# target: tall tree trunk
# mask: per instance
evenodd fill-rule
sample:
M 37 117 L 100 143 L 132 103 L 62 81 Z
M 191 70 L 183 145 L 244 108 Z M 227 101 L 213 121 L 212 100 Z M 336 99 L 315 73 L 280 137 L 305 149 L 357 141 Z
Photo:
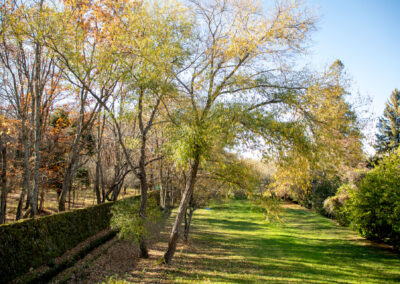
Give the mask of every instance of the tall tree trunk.
M 1 140 L 0 142 L 1 158 L 2 163 L 1 164 L 1 189 L 0 220 L 0 224 L 4 224 L 6 221 L 6 215 L 7 195 L 8 192 L 7 187 L 7 150 L 5 146 L 3 144 Z
M 96 155 L 97 159 L 96 160 L 96 165 L 95 182 L 94 187 L 98 204 L 105 202 L 105 191 L 103 183 L 103 176 L 101 165 L 101 160 L 102 138 L 105 125 L 105 118 L 103 114 L 103 120 L 102 122 L 101 117 L 100 110 L 101 112 L 101 108 L 100 106 L 99 113 L 97 119 L 98 119 L 97 134 L 97 141 L 96 146 L 97 150 Z M 100 184 L 102 188 L 100 192 Z
M 146 143 L 146 137 L 142 135 L 142 140 L 140 152 L 139 169 L 139 176 L 141 191 L 141 198 L 140 209 L 139 214 L 141 219 L 142 218 L 145 222 L 146 216 L 147 196 L 148 186 L 145 167 L 145 161 L 146 155 L 145 151 Z M 140 248 L 140 257 L 144 258 L 148 258 L 149 257 L 146 242 L 144 237 L 143 234 L 140 238 L 139 246 Z
M 34 140 L 34 131 L 33 131 L 35 123 L 35 101 L 34 97 L 32 97 L 31 102 L 31 107 L 30 124 L 30 128 L 31 130 L 29 134 L 30 139 L 29 140 L 29 148 L 31 148 Z M 27 194 L 27 197 L 25 209 L 27 209 L 29 210 L 25 213 L 24 218 L 26 218 L 28 214 L 26 213 L 32 211 L 32 208 L 28 209 L 31 205 L 32 192 L 32 188 L 33 187 L 29 186 Z M 33 83 L 32 81 L 29 86 L 29 91 L 30 89 L 33 95 L 34 90 Z M 29 150 L 29 155 L 31 155 L 31 150 Z M 31 156 L 27 157 L 29 158 Z
M 200 156 L 197 152 L 190 166 L 189 177 L 186 183 L 184 192 L 182 196 L 175 221 L 172 229 L 169 241 L 167 250 L 164 255 L 164 263 L 169 264 L 171 261 L 175 252 L 177 244 L 180 234 L 180 227 L 183 219 L 185 215 L 188 204 L 193 193 L 195 183 L 199 165 L 200 161 Z
M 20 196 L 16 214 L 16 220 L 18 220 L 22 218 L 22 209 L 26 193 L 30 194 L 31 189 L 30 188 L 30 174 L 29 155 L 30 151 L 28 143 L 28 137 L 26 127 L 26 119 L 24 115 L 22 117 L 22 136 L 24 148 L 24 173 L 22 191 Z
M 40 142 L 41 110 L 41 88 L 40 84 L 41 54 L 41 47 L 39 43 L 36 43 L 35 52 L 35 79 L 34 83 L 35 91 L 34 102 L 35 100 L 34 116 L 34 136 L 33 140 L 34 144 L 34 171 L 33 188 L 30 200 L 31 213 L 31 217 L 33 217 L 37 214 L 38 208 L 38 198 L 39 184 L 40 152 Z
M 86 91 L 82 89 L 80 92 L 80 110 L 78 122 L 76 129 L 76 135 L 74 139 L 69 157 L 68 162 L 64 175 L 64 179 L 60 196 L 58 208 L 60 212 L 65 211 L 65 207 L 66 197 L 67 193 L 71 190 L 73 178 L 75 177 L 76 169 L 79 157 L 79 152 L 83 145 L 79 145 L 81 138 L 83 134 L 83 128 L 88 127 L 88 123 L 84 126 L 85 103 L 87 95 Z

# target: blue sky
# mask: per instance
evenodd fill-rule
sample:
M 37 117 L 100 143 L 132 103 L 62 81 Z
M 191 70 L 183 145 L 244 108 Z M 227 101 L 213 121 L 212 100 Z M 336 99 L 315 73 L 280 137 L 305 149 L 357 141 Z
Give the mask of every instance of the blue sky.
M 310 49 L 311 63 L 318 68 L 328 65 L 336 59 L 341 59 L 353 81 L 353 91 L 359 91 L 361 95 L 369 95 L 373 100 L 371 106 L 377 116 L 382 115 L 385 102 L 395 88 L 400 88 L 400 0 L 304 0 L 305 4 L 310 8 L 317 11 L 319 19 L 317 25 L 318 29 L 312 37 L 313 42 Z

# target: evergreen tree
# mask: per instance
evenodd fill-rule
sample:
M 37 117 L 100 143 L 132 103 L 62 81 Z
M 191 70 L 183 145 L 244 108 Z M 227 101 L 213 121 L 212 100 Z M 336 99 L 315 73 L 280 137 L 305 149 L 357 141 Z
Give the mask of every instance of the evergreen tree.
M 398 148 L 400 143 L 400 90 L 395 89 L 392 93 L 389 99 L 386 103 L 386 105 L 383 116 L 379 118 L 379 121 L 377 125 L 378 131 L 377 138 L 377 142 L 375 146 L 376 151 L 378 155 L 387 153 L 393 150 Z

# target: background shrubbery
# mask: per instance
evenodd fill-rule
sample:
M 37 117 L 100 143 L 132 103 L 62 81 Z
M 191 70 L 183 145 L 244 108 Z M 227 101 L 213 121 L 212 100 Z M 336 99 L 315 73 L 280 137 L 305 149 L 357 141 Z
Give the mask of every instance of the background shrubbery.
M 369 239 L 383 241 L 398 248 L 400 245 L 400 152 L 398 151 L 386 157 L 358 183 L 356 188 L 349 192 L 349 199 L 345 202 L 343 211 L 348 215 L 352 225 L 362 235 Z
M 345 201 L 349 199 L 349 192 L 353 190 L 355 186 L 352 184 L 343 184 L 337 191 L 336 195 L 327 198 L 324 202 L 323 206 L 324 210 L 328 216 L 333 218 L 337 220 L 340 225 L 344 226 L 348 226 L 350 222 L 348 214 L 344 208 Z
M 378 165 L 353 183 L 346 184 L 341 186 L 335 196 L 328 198 L 324 203 L 324 208 L 328 214 L 338 220 L 341 225 L 350 225 L 358 231 L 363 236 L 372 240 L 385 242 L 397 248 L 400 246 L 400 152 L 396 151 L 381 160 Z

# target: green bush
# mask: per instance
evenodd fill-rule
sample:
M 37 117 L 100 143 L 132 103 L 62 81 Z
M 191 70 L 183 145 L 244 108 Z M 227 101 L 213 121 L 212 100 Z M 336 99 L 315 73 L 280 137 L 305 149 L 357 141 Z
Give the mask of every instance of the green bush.
M 329 178 L 323 177 L 325 178 L 320 178 L 316 179 L 312 182 L 313 186 L 313 190 L 310 197 L 311 207 L 317 212 L 322 215 L 326 215 L 326 212 L 323 207 L 325 200 L 330 197 L 335 195 L 340 185 L 340 179 L 337 177 Z
M 0 282 L 7 282 L 29 271 L 30 268 L 36 268 L 42 265 L 54 263 L 54 258 L 61 256 L 68 250 L 73 248 L 81 242 L 105 229 L 109 227 L 110 223 L 112 202 L 94 206 L 39 218 L 26 220 L 0 226 Z M 133 196 L 130 200 L 139 198 Z
M 346 211 L 344 205 L 346 201 L 349 197 L 350 192 L 354 190 L 355 186 L 352 184 L 345 184 L 340 187 L 337 192 L 335 196 L 328 197 L 324 202 L 323 207 L 325 211 L 325 215 L 333 218 L 337 220 L 339 224 L 343 226 L 347 226 L 350 224 L 349 215 Z
M 139 217 L 140 200 L 126 199 L 119 202 L 113 206 L 111 210 L 112 214 L 111 223 L 111 228 L 119 231 L 117 235 L 121 238 L 136 241 L 134 242 L 139 243 L 141 237 L 149 238 L 152 232 L 152 227 L 162 218 L 162 212 L 158 202 L 156 196 L 152 195 L 148 199 L 146 209 L 146 218 L 145 220 Z
M 400 150 L 383 159 L 378 166 L 366 174 L 364 178 L 360 181 L 356 189 L 350 192 L 350 197 L 345 203 L 344 209 L 349 215 L 352 226 L 359 231 L 361 235 L 372 240 L 380 240 L 392 245 L 398 249 L 400 246 Z

